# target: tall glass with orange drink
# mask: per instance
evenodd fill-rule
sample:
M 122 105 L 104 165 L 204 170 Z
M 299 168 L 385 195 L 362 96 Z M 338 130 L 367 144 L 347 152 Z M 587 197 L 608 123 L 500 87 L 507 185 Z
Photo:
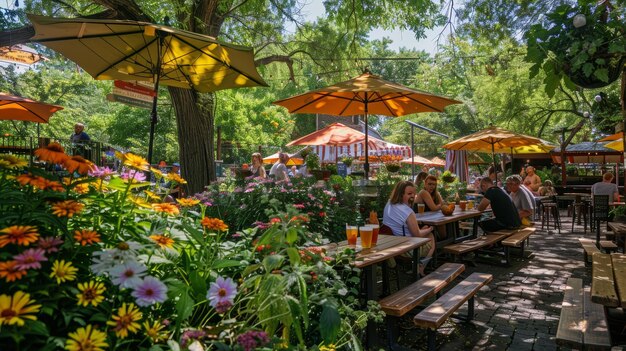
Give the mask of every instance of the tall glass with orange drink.
M 356 226 L 350 226 L 346 225 L 346 232 L 348 245 L 350 245 L 355 246 L 357 242 L 358 231 L 358 227 Z
M 368 226 L 372 227 L 372 246 L 373 246 L 377 245 L 377 241 L 380 227 L 378 224 L 369 224 Z

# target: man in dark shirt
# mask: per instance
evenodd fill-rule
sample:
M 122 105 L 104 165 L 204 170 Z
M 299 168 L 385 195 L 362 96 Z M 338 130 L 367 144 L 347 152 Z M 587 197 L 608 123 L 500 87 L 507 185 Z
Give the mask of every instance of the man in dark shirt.
M 490 204 L 495 218 L 478 223 L 485 232 L 491 232 L 503 229 L 514 229 L 520 227 L 521 223 L 517 210 L 510 197 L 500 188 L 494 185 L 492 180 L 488 177 L 481 179 L 480 186 L 481 190 L 484 194 L 484 197 L 477 208 L 480 211 L 484 211 Z

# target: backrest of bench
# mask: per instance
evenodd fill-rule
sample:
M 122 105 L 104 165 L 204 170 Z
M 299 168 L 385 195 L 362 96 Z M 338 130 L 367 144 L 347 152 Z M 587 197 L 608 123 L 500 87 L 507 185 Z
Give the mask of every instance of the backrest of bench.
M 381 308 L 387 315 L 396 316 L 402 316 L 414 308 L 421 304 L 427 299 L 433 296 L 440 291 L 464 271 L 465 267 L 463 264 L 453 263 L 446 263 L 416 282 L 391 295 L 386 297 L 379 301 Z
M 475 295 L 479 291 L 481 287 L 489 283 L 494 278 L 491 274 L 475 272 L 459 283 L 414 317 L 414 321 L 415 325 L 425 328 L 435 329 L 441 326 L 449 316 L 453 313 L 463 304 Z

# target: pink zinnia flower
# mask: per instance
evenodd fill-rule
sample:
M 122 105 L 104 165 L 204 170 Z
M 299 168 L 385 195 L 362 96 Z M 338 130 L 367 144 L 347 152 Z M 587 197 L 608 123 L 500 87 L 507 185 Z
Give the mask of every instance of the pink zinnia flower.
M 139 182 L 142 182 L 146 180 L 146 178 L 145 173 L 134 170 L 129 170 L 121 174 L 121 178 L 125 180 L 131 180 Z
M 219 313 L 223 313 L 232 305 L 237 294 L 237 284 L 230 278 L 223 279 L 220 275 L 215 282 L 211 283 L 210 288 L 207 294 L 207 298 L 209 302 L 212 307 L 216 308 L 220 307 Z M 227 306 L 226 310 L 223 309 Z
M 113 174 L 115 173 L 108 167 L 101 168 L 94 165 L 93 169 L 88 172 L 89 175 L 93 177 L 104 178 Z
M 143 281 L 141 279 L 146 273 L 147 268 L 145 265 L 132 261 L 130 261 L 123 264 L 119 264 L 112 268 L 110 272 L 112 283 L 121 287 L 122 288 L 134 288 Z
M 57 252 L 59 251 L 57 246 L 61 245 L 64 241 L 61 239 L 57 237 L 47 237 L 43 238 L 40 238 L 37 244 L 37 247 L 43 249 L 46 253 L 50 253 Z
M 41 264 L 40 262 L 49 260 L 44 256 L 45 251 L 39 248 L 35 249 L 31 248 L 31 249 L 26 250 L 20 254 L 13 257 L 13 258 L 17 263 L 16 268 L 20 270 L 35 269 L 41 268 Z
M 146 276 L 141 283 L 137 285 L 131 295 L 136 298 L 136 304 L 143 307 L 148 306 L 154 304 L 158 302 L 164 302 L 167 298 L 167 286 L 158 279 L 154 277 L 150 276 Z

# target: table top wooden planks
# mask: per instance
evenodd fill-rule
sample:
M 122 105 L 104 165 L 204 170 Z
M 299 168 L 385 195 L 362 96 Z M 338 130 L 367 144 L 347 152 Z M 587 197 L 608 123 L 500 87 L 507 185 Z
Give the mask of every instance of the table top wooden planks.
M 356 249 L 361 248 L 356 257 L 354 264 L 355 267 L 362 268 L 403 254 L 426 244 L 430 239 L 426 238 L 397 236 L 389 235 L 379 235 L 377 245 L 369 249 L 362 249 L 361 246 L 360 236 L 358 239 Z M 329 252 L 349 248 L 347 241 L 343 241 L 337 244 L 333 244 L 324 246 Z
M 618 295 L 620 299 L 620 305 L 622 308 L 626 308 L 626 255 L 618 253 L 612 253 L 611 256 L 613 268 L 614 276 L 615 287 L 617 291 Z
M 620 305 L 618 296 L 615 287 L 613 268 L 611 257 L 609 254 L 599 253 L 594 253 L 592 260 L 593 264 L 592 269 L 591 298 L 592 301 L 608 307 L 617 307 Z
M 443 215 L 440 211 L 433 211 L 421 213 L 416 213 L 417 221 L 427 225 L 433 226 L 442 225 L 476 217 L 481 216 L 483 212 L 474 209 L 462 211 L 457 205 L 452 215 L 448 216 Z

